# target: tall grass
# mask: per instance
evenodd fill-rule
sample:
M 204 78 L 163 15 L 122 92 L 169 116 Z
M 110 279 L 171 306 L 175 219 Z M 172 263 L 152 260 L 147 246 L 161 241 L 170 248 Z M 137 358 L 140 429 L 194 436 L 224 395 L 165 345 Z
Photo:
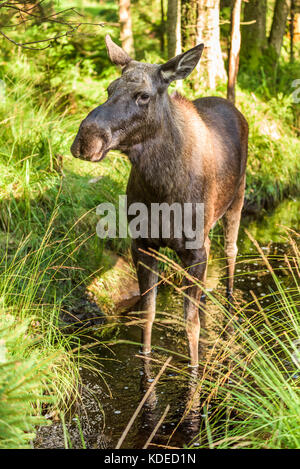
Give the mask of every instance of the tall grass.
M 1 346 L 0 369 L 1 392 L 0 397 L 0 447 L 27 447 L 34 438 L 35 425 L 48 423 L 43 416 L 46 412 L 50 418 L 69 408 L 75 400 L 80 399 L 79 388 L 80 379 L 79 366 L 95 370 L 93 354 L 83 351 L 87 347 L 82 345 L 82 339 L 87 337 L 87 332 L 80 331 L 72 334 L 66 334 L 60 317 L 67 295 L 59 297 L 58 286 L 73 268 L 67 263 L 83 241 L 79 238 L 74 249 L 73 239 L 69 239 L 68 232 L 58 241 L 52 239 L 54 221 L 57 214 L 55 211 L 37 249 L 32 248 L 29 235 L 24 239 L 15 251 L 10 248 L 8 232 L 5 253 L 0 262 L 0 342 Z
M 273 280 L 268 297 L 272 302 L 266 307 L 252 291 L 253 300 L 242 307 L 235 306 L 235 316 L 240 318 L 235 323 L 235 333 L 224 341 L 223 334 L 216 340 L 203 365 L 195 396 L 205 396 L 201 402 L 205 417 L 199 437 L 200 447 L 206 447 L 223 449 L 227 448 L 272 449 L 300 448 L 300 394 L 299 390 L 300 376 L 300 270 L 300 255 L 297 243 L 300 236 L 293 232 L 293 237 L 288 236 L 292 251 L 282 259 L 289 273 L 289 283 L 278 274 L 254 238 L 249 234 Z M 207 292 L 211 300 L 222 312 L 227 321 L 232 321 L 232 317 L 222 305 L 216 295 Z M 207 408 L 214 409 L 207 413 Z
M 272 294 L 273 304 L 267 309 L 261 305 L 260 299 L 255 298 L 254 303 L 259 308 L 254 318 L 247 315 L 248 304 L 240 313 L 243 318 L 243 324 L 238 327 L 233 340 L 238 344 L 238 349 L 229 345 L 226 352 L 230 365 L 226 370 L 213 370 L 219 386 L 215 389 L 212 388 L 212 381 L 208 378 L 211 391 L 208 401 L 215 396 L 220 398 L 220 409 L 226 417 L 219 424 L 209 422 L 215 420 L 211 415 L 207 420 L 211 434 L 210 446 L 221 448 L 243 447 L 254 448 L 300 448 L 300 400 L 299 383 L 300 353 L 299 349 L 300 339 L 300 275 L 299 271 L 300 257 L 296 242 L 290 238 L 294 254 L 284 259 L 289 272 L 292 283 L 287 287 L 276 273 L 271 264 L 255 240 L 253 240 L 272 277 L 274 284 L 274 290 Z

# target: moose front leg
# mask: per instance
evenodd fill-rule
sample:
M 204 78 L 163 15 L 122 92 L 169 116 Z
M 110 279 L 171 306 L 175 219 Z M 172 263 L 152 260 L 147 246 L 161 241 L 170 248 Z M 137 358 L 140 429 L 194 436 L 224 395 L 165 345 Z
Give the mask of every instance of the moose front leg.
M 184 312 L 186 324 L 186 329 L 189 346 L 189 350 L 191 363 L 190 366 L 194 367 L 198 366 L 198 356 L 199 344 L 200 326 L 199 309 L 202 290 L 199 286 L 199 282 L 203 284 L 205 278 L 207 262 L 207 252 L 204 245 L 202 249 L 187 251 L 180 255 L 182 261 L 185 267 L 188 267 L 187 272 L 195 279 L 184 278 L 184 290 L 185 294 L 184 303 Z
M 151 351 L 151 342 L 152 328 L 155 317 L 156 305 L 156 292 L 157 288 L 154 286 L 157 282 L 158 277 L 157 272 L 157 260 L 150 255 L 141 251 L 146 251 L 147 247 L 144 243 L 134 240 L 132 244 L 132 256 L 136 268 L 140 291 L 141 296 L 140 300 L 139 309 L 141 312 L 143 321 L 142 330 L 142 354 L 149 354 Z

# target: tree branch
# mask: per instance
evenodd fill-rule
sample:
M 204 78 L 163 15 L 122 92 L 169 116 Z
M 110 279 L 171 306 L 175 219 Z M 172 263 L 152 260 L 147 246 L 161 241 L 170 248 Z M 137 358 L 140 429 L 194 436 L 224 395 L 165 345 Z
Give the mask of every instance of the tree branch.
M 30 1 L 30 8 L 26 8 L 27 1 L 26 0 L 22 2 L 16 1 L 6 1 L 0 3 L 0 10 L 13 11 L 13 17 L 18 14 L 21 16 L 21 20 L 16 23 L 17 24 L 4 25 L 0 27 L 0 33 L 6 40 L 19 47 L 31 50 L 44 50 L 50 47 L 52 41 L 74 34 L 82 25 L 90 25 L 103 27 L 105 23 L 103 22 L 99 23 L 83 22 L 69 21 L 58 18 L 58 16 L 64 14 L 72 12 L 81 17 L 84 18 L 84 16 L 78 12 L 73 7 L 57 12 L 45 16 L 45 14 L 41 15 L 37 14 L 35 9 L 40 6 L 44 0 L 37 1 L 33 6 Z M 16 28 L 33 20 L 37 20 L 41 23 L 46 23 L 62 25 L 68 28 L 65 32 L 56 34 L 55 36 L 43 39 L 23 43 L 16 41 L 3 32 L 3 28 Z M 45 47 L 33 47 L 30 45 L 35 44 L 44 43 L 49 42 Z M 19 6 L 21 2 L 23 5 Z

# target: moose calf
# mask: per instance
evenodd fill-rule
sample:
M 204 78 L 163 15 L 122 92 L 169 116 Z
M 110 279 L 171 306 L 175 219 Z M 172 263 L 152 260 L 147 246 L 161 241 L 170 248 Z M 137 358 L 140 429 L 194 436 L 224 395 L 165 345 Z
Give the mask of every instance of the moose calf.
M 227 100 L 217 97 L 208 97 L 197 99 L 192 102 L 179 95 L 169 96 L 168 87 L 172 81 L 186 78 L 196 66 L 201 56 L 204 45 L 199 45 L 161 65 L 142 63 L 134 60 L 106 35 L 106 45 L 111 62 L 122 67 L 122 75 L 108 86 L 108 100 L 92 111 L 82 122 L 71 149 L 73 156 L 95 162 L 102 160 L 110 149 L 119 149 L 129 157 L 132 167 L 127 189 L 128 203 L 140 202 L 149 207 L 154 203 L 181 204 L 192 203 L 194 217 L 196 204 L 204 204 L 203 244 L 190 250 L 186 246 L 187 236 L 183 233 L 181 237 L 149 237 L 132 239 L 132 253 L 137 272 L 141 295 L 140 307 L 145 321 L 143 328 L 143 353 L 150 353 L 152 325 L 155 317 L 156 301 L 157 261 L 153 256 L 147 255 L 149 248 L 158 249 L 165 245 L 175 250 L 187 271 L 203 285 L 205 281 L 210 244 L 208 235 L 215 223 L 222 217 L 224 221 L 225 251 L 227 262 L 227 294 L 230 301 L 233 288 L 233 279 L 237 249 L 237 240 L 244 195 L 248 139 L 248 125 L 242 114 Z M 185 278 L 186 286 L 184 304 L 184 309 L 191 362 L 191 366 L 197 366 L 200 323 L 198 307 L 202 289 L 190 280 Z

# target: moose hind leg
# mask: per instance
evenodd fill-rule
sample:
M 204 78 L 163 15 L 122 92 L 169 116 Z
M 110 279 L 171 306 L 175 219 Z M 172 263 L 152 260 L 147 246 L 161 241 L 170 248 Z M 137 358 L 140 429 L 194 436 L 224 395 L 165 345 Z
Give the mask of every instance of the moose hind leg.
M 143 249 L 144 252 L 147 249 L 144 245 L 137 242 L 138 241 L 133 241 L 132 248 L 132 256 L 136 267 L 141 297 L 139 306 L 139 310 L 141 311 L 143 321 L 142 328 L 142 353 L 147 354 L 151 353 L 151 344 L 152 328 L 155 317 L 156 303 L 156 289 L 155 285 L 157 282 L 158 277 L 157 272 L 157 260 L 152 257 L 152 256 L 140 251 L 139 248 Z
M 211 242 L 210 241 L 209 237 L 207 237 L 204 243 L 204 246 L 206 251 L 206 255 L 207 259 L 205 272 L 203 278 L 203 283 L 205 286 L 207 276 L 208 264 L 210 249 Z M 202 292 L 201 301 L 201 303 L 205 305 L 206 303 L 206 294 Z M 200 312 L 203 312 L 203 308 L 200 308 Z M 203 321 L 205 321 L 205 318 L 203 314 Z
M 232 203 L 225 214 L 223 218 L 224 229 L 225 247 L 225 253 L 227 269 L 227 298 L 230 307 L 232 300 L 233 289 L 234 279 L 234 275 L 236 258 L 238 250 L 237 247 L 237 242 L 242 210 L 244 199 L 245 182 L 245 178 L 243 178 L 237 192 L 235 197 Z
M 205 247 L 195 251 L 186 252 L 182 255 L 179 254 L 185 267 L 188 267 L 188 273 L 196 279 L 194 281 L 185 277 L 184 282 L 184 292 L 186 296 L 184 298 L 184 312 L 186 324 L 186 331 L 188 340 L 191 366 L 198 366 L 199 341 L 200 329 L 199 306 L 202 292 L 200 286 L 194 284 L 198 281 L 202 283 L 205 276 L 207 261 L 207 255 Z

